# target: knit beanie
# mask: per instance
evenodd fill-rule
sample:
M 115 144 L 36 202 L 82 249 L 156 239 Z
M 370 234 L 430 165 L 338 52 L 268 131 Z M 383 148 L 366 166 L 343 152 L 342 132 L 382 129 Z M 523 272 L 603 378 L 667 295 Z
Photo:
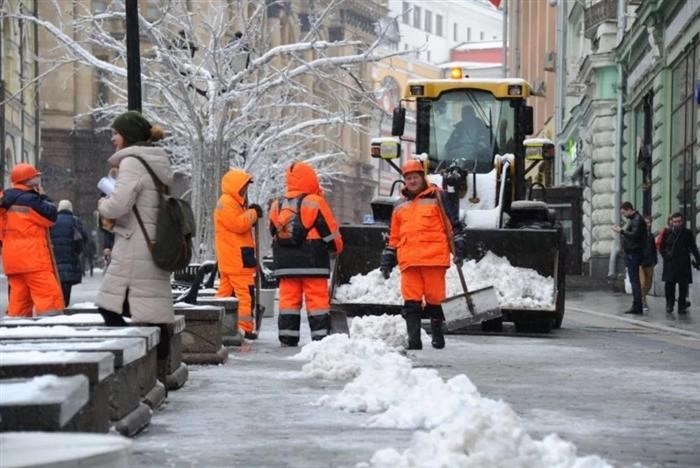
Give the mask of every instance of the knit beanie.
M 72 212 L 73 210 L 72 203 L 68 200 L 63 199 L 65 200 L 60 200 L 58 204 L 58 211 L 60 211 L 67 210 Z
M 119 116 L 113 121 L 112 128 L 118 132 L 124 139 L 128 146 L 138 142 L 145 142 L 150 140 L 151 132 L 151 124 L 144 118 L 142 114 L 136 111 L 127 111 Z

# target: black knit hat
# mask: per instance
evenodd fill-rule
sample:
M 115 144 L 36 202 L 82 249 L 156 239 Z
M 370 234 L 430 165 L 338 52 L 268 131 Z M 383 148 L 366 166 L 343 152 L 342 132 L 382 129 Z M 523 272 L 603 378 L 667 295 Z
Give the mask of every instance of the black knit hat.
M 127 144 L 131 145 L 138 142 L 145 142 L 150 140 L 151 132 L 151 124 L 144 118 L 142 114 L 136 111 L 127 111 L 119 116 L 113 121 L 112 128 L 118 132 L 124 139 Z

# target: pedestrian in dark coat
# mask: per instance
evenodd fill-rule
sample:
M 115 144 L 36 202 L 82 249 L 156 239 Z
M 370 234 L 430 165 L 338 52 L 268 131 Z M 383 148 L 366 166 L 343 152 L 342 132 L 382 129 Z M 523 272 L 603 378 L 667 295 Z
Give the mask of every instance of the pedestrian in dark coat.
M 665 283 L 666 309 L 668 314 L 672 314 L 674 306 L 676 285 L 678 285 L 678 314 L 686 314 L 689 305 L 687 301 L 689 284 L 692 283 L 692 276 L 691 265 L 697 269 L 700 264 L 700 254 L 692 231 L 684 227 L 685 220 L 680 213 L 673 213 L 671 221 L 671 228 L 666 232 L 661 245 L 661 253 L 663 260 L 663 273 L 662 278 Z M 691 263 L 691 254 L 695 258 Z
M 643 254 L 647 239 L 647 228 L 643 218 L 634 208 L 630 202 L 626 201 L 621 206 L 620 212 L 628 221 L 624 229 L 622 229 L 618 226 L 613 226 L 612 230 L 621 235 L 622 246 L 624 253 L 624 258 L 633 295 L 633 307 L 624 313 L 643 315 L 642 297 L 639 270 L 643 260 Z
M 82 278 L 82 268 L 80 257 L 87 239 L 87 235 L 80 220 L 73 213 L 72 203 L 68 200 L 61 200 L 58 205 L 58 215 L 56 223 L 50 228 L 50 232 L 54 255 L 59 275 L 65 305 L 69 305 L 72 286 L 81 282 Z

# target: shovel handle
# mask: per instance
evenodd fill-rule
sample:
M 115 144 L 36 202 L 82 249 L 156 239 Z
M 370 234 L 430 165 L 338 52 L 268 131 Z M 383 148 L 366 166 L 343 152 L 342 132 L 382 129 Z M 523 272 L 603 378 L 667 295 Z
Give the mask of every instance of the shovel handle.
M 460 265 L 455 265 L 460 281 L 463 291 L 465 299 L 466 299 L 469 311 L 472 315 L 476 315 L 475 307 L 472 299 L 467 287 L 466 281 L 462 270 Z
M 263 274 L 259 256 L 260 252 L 259 245 L 259 228 L 260 218 L 253 227 L 254 235 L 254 253 L 256 261 L 255 285 L 255 308 L 254 312 L 255 314 L 254 319 L 255 331 L 259 333 L 259 324 L 261 321 L 257 314 L 261 314 L 260 306 L 261 308 L 260 301 L 261 275 Z

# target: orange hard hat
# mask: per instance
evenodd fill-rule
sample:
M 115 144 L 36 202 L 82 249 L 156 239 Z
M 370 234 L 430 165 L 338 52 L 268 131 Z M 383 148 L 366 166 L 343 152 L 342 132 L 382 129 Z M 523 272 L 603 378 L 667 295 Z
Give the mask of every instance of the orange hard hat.
M 20 163 L 15 165 L 11 172 L 11 183 L 20 183 L 28 180 L 41 174 L 35 167 L 30 164 L 26 163 Z
M 402 166 L 402 175 L 405 176 L 410 173 L 415 172 L 419 172 L 424 173 L 425 171 L 423 165 L 421 161 L 417 159 L 408 159 Z

